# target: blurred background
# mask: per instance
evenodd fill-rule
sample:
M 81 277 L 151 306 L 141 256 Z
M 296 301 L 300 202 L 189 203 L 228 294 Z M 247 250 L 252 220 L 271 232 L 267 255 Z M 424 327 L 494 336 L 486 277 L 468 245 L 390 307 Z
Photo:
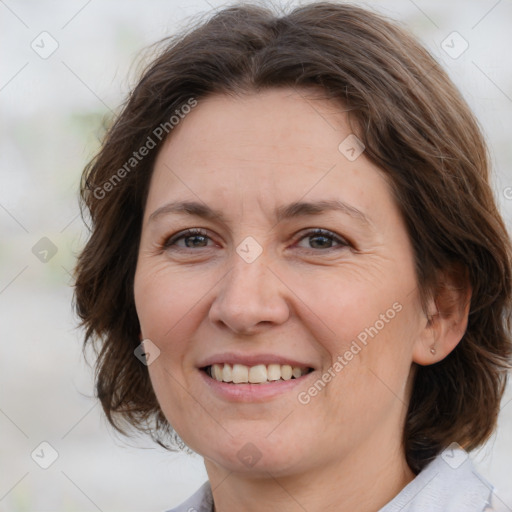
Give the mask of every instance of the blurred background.
M 93 375 L 81 352 L 82 337 L 71 308 L 72 282 L 70 273 L 87 234 L 79 214 L 77 199 L 81 170 L 97 150 L 107 120 L 115 112 L 136 80 L 135 65 L 145 47 L 181 28 L 197 17 L 234 2 L 182 0 L 120 1 L 76 0 L 68 1 L 0 0 L 0 162 L 0 325 L 5 352 L 0 361 L 0 511 L 163 511 L 181 502 L 207 479 L 201 457 L 167 452 L 144 438 L 121 438 L 108 427 L 93 396 Z M 508 0 L 453 1 L 387 0 L 357 3 L 390 16 L 412 31 L 445 67 L 477 115 L 490 146 L 494 172 L 494 191 L 510 229 L 512 222 L 512 29 L 512 2 Z M 512 511 L 512 393 L 510 386 L 503 401 L 498 431 L 480 451 L 470 454 L 481 473 L 495 485 L 502 509 Z M 275 2 L 282 7 L 292 7 L 306 2 Z

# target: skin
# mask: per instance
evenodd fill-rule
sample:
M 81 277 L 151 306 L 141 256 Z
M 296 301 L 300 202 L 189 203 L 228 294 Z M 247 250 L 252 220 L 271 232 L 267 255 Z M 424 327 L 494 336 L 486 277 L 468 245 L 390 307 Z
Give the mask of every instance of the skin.
M 415 477 L 406 462 L 401 440 L 414 366 L 440 361 L 455 347 L 465 329 L 465 316 L 450 318 L 437 315 L 432 301 L 427 312 L 421 309 L 410 240 L 384 174 L 362 154 L 351 162 L 337 147 L 352 131 L 344 109 L 307 91 L 273 89 L 237 97 L 215 95 L 202 100 L 173 131 L 158 155 L 146 204 L 134 288 L 136 306 L 141 328 L 141 338 L 152 340 L 161 353 L 147 369 L 163 413 L 187 445 L 204 457 L 217 512 L 240 510 L 321 511 L 378 511 Z M 316 370 L 291 391 L 260 402 L 233 403 L 210 391 L 197 365 L 207 357 L 227 351 L 245 354 L 269 353 L 305 361 Z M 350 348 L 352 341 L 398 302 L 402 309 L 356 354 L 308 404 L 299 403 L 298 393 L 306 390 Z M 316 201 L 337 198 L 363 213 L 367 220 L 337 211 L 275 221 L 274 208 L 296 201 Z M 225 222 L 169 212 L 150 220 L 150 214 L 174 199 L 196 201 L 223 212 Z M 263 252 L 250 264 L 235 251 L 248 235 L 255 239 Z M 191 236 L 165 248 L 165 241 L 188 228 L 204 228 L 207 238 Z M 250 467 L 237 454 L 251 442 L 260 459 Z M 314 235 L 303 236 L 314 227 L 329 230 L 349 245 Z

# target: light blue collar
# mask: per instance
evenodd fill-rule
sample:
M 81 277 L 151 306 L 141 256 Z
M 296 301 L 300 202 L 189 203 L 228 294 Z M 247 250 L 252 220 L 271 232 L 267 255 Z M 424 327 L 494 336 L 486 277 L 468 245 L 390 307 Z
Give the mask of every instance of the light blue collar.
M 494 510 L 500 510 L 499 506 L 493 509 L 493 488 L 475 469 L 471 460 L 466 452 L 459 448 L 448 449 L 439 455 L 429 464 L 391 501 L 378 512 L 484 512 Z M 210 485 L 207 480 L 186 502 L 166 512 L 213 512 L 213 499 Z

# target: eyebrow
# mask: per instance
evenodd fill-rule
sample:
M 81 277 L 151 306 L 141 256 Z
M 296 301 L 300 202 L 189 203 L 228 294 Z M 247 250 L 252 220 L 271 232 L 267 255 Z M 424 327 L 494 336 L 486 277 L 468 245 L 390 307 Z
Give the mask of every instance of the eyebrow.
M 370 225 L 372 224 L 366 215 L 358 209 L 340 200 L 321 200 L 313 202 L 298 201 L 285 205 L 276 208 L 274 214 L 277 222 L 292 218 L 319 215 L 331 211 L 339 211 L 365 224 Z M 176 201 L 165 204 L 154 211 L 149 217 L 148 222 L 152 222 L 163 216 L 171 214 L 182 214 L 191 215 L 218 222 L 228 224 L 227 220 L 221 211 L 213 209 L 203 203 L 192 201 Z

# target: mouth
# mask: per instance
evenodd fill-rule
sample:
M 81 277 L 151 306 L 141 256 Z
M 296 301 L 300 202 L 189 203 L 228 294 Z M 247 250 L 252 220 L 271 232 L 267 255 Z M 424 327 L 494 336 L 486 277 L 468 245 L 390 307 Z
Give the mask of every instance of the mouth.
M 275 363 L 271 364 L 258 364 L 251 366 L 240 364 L 217 363 L 200 368 L 209 377 L 215 381 L 234 385 L 247 384 L 258 384 L 262 385 L 288 381 L 301 378 L 315 370 L 313 368 L 304 366 L 295 366 L 284 364 L 283 365 Z

